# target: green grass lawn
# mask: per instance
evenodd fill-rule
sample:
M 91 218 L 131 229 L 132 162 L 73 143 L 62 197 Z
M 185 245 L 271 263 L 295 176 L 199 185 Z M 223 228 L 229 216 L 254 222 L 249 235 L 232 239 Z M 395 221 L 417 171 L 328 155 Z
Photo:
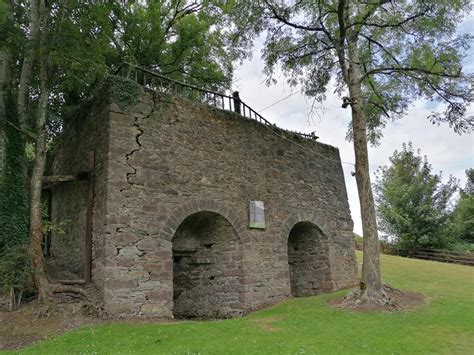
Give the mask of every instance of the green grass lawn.
M 382 270 L 384 282 L 401 289 L 422 292 L 429 298 L 429 302 L 414 310 L 394 313 L 353 313 L 328 307 L 327 300 L 342 295 L 348 291 L 342 291 L 327 295 L 289 300 L 269 309 L 257 312 L 240 319 L 199 322 L 183 322 L 167 324 L 130 324 L 122 323 L 82 328 L 32 346 L 20 353 L 49 354 L 122 354 L 126 353 L 203 354 L 349 354 L 363 353 L 380 354 L 434 353 L 447 354 L 474 354 L 474 268 L 472 267 L 409 259 L 391 256 L 382 256 Z

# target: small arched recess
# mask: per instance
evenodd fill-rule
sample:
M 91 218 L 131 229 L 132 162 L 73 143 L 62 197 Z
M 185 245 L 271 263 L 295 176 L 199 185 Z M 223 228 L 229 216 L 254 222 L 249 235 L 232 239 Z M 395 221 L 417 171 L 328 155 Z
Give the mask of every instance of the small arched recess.
M 174 304 L 173 313 L 176 318 L 226 318 L 242 314 L 242 248 L 238 233 L 229 221 L 217 212 L 202 211 L 190 215 L 181 222 L 172 239 L 173 266 L 173 300 Z
M 329 247 L 329 242 L 327 236 L 314 224 L 308 221 L 304 221 L 295 224 L 290 231 L 288 238 L 288 260 L 291 291 L 292 296 L 298 297 L 305 296 L 309 296 L 331 291 L 332 287 Z

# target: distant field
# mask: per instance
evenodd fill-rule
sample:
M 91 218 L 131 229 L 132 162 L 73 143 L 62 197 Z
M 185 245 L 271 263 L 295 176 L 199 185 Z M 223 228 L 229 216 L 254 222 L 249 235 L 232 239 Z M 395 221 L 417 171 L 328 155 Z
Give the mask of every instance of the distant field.
M 20 352 L 38 354 L 124 354 L 128 353 L 165 354 L 353 354 L 361 353 L 382 354 L 474 354 L 474 267 L 456 265 L 382 255 L 382 270 L 384 282 L 398 288 L 425 293 L 430 302 L 412 311 L 392 313 L 353 313 L 328 307 L 327 299 L 343 295 L 346 291 L 320 296 L 288 300 L 272 308 L 257 312 L 243 318 L 223 321 L 191 322 L 182 322 L 167 324 L 128 324 L 124 323 L 82 328 L 37 344 Z

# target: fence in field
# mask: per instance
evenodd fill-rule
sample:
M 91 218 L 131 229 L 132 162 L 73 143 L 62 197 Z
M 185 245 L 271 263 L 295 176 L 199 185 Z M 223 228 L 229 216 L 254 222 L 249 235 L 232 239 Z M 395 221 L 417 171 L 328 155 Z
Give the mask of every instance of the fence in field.
M 474 266 L 474 253 L 470 252 L 458 252 L 446 250 L 436 249 L 418 249 L 413 252 L 412 257 L 420 259 L 432 260 L 435 261 L 451 263 Z
M 397 255 L 397 251 L 395 246 L 391 244 L 381 241 L 379 241 L 379 249 L 380 253 L 391 255 Z M 364 241 L 355 239 L 355 246 L 356 250 L 362 251 L 363 249 L 363 242 Z
M 412 258 L 422 259 L 442 262 L 451 263 L 474 266 L 474 252 L 459 252 L 440 249 L 418 249 L 407 255 L 401 255 L 404 256 L 408 256 Z M 392 255 L 398 255 L 398 253 L 395 246 L 387 243 L 380 242 L 379 249 L 380 253 Z M 356 239 L 355 244 L 356 250 L 362 251 L 362 241 Z

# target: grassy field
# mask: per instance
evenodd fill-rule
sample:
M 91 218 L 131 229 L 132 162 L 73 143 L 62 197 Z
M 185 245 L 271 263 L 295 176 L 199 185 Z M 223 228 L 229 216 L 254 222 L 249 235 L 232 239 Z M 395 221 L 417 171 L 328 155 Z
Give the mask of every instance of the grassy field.
M 173 354 L 353 354 L 361 353 L 382 354 L 474 354 L 474 267 L 463 266 L 389 256 L 382 256 L 382 270 L 384 282 L 398 288 L 425 293 L 430 302 L 414 310 L 394 313 L 353 313 L 328 307 L 326 300 L 343 295 L 345 291 L 320 296 L 288 300 L 272 308 L 257 312 L 240 319 L 202 322 L 183 322 L 167 324 L 130 324 L 122 323 L 82 328 L 37 344 L 20 352 L 38 354 L 122 354 L 126 353 Z

